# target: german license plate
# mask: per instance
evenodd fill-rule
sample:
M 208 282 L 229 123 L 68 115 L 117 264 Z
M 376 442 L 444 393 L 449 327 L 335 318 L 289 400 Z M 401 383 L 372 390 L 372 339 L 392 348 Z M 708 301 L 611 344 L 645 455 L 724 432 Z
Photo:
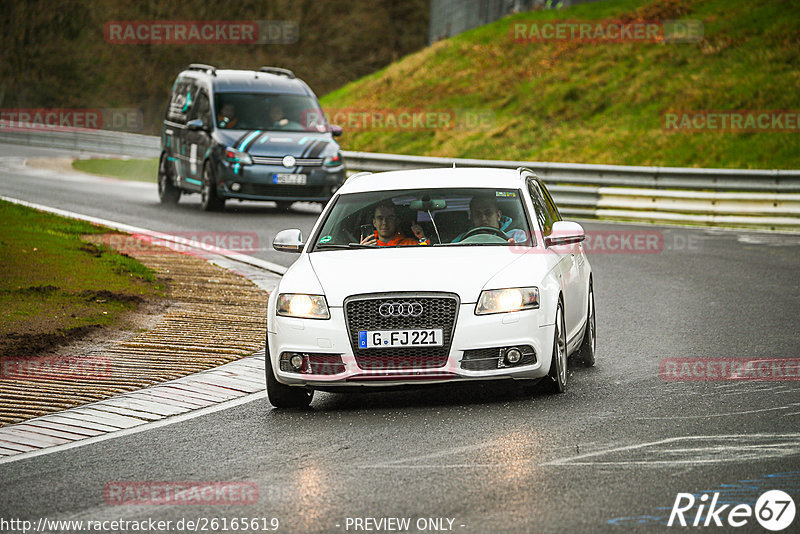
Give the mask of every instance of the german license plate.
M 413 330 L 397 330 L 359 331 L 359 348 L 363 349 L 374 348 L 408 347 L 443 346 L 443 329 L 415 329 Z
M 275 173 L 273 176 L 273 183 L 276 184 L 301 185 L 306 185 L 307 181 L 307 174 L 297 174 Z

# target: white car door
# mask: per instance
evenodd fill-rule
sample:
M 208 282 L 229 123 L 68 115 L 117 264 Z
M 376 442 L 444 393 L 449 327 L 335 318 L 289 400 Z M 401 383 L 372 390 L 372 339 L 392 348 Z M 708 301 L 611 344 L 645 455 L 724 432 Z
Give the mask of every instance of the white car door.
M 581 283 L 581 276 L 584 259 L 578 244 L 550 246 L 549 250 L 559 256 L 558 269 L 562 282 L 564 301 L 564 317 L 568 343 L 578 334 L 583 323 L 585 313 L 583 304 L 586 292 Z M 531 178 L 528 182 L 528 188 L 536 210 L 540 226 L 545 237 L 550 236 L 553 223 L 562 219 L 544 186 L 538 180 Z

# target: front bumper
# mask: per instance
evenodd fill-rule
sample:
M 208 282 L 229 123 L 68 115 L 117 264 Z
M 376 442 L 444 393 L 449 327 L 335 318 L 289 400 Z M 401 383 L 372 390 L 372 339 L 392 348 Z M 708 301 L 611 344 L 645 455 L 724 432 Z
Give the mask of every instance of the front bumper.
M 452 342 L 446 363 L 439 367 L 392 369 L 367 369 L 360 367 L 355 357 L 346 325 L 343 308 L 330 308 L 331 318 L 326 320 L 297 319 L 272 315 L 269 319 L 268 346 L 273 369 L 279 382 L 289 385 L 313 386 L 392 386 L 469 380 L 520 379 L 537 379 L 547 375 L 551 360 L 554 324 L 547 324 L 543 310 L 529 310 L 511 313 L 480 316 L 474 314 L 475 303 L 466 303 L 459 306 Z M 535 363 L 482 370 L 463 369 L 465 351 L 510 346 L 530 346 L 535 354 Z M 345 370 L 334 374 L 322 374 L 310 372 L 287 372 L 281 369 L 279 358 L 285 352 L 340 355 Z M 381 349 L 369 349 L 375 351 L 375 357 L 379 359 Z
M 294 201 L 327 202 L 336 190 L 345 180 L 344 166 L 329 168 L 321 166 L 299 167 L 288 169 L 282 166 L 257 164 L 251 165 L 243 165 L 224 162 L 218 166 L 217 179 L 217 193 L 221 198 L 251 200 Z M 273 184 L 273 176 L 277 173 L 306 174 L 308 182 L 304 185 Z M 238 190 L 234 191 L 234 184 L 238 184 Z

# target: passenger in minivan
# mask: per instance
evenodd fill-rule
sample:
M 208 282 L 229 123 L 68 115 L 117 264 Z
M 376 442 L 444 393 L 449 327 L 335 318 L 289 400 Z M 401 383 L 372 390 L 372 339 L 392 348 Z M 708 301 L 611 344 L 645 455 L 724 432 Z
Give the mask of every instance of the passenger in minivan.
M 287 127 L 289 124 L 289 119 L 285 117 L 285 114 L 283 108 L 280 104 L 276 103 L 271 106 L 269 112 L 269 117 L 272 128 L 282 129 Z
M 375 231 L 371 234 L 362 238 L 360 243 L 366 245 L 389 246 L 427 245 L 428 241 L 421 226 L 416 223 L 411 224 L 411 229 L 414 233 L 417 239 L 406 237 L 399 229 L 399 225 L 400 219 L 398 215 L 396 206 L 390 201 L 379 203 L 374 210 L 372 223 Z
M 220 128 L 228 128 L 226 129 L 234 128 L 238 119 L 236 115 L 236 110 L 234 104 L 228 103 L 223 106 L 221 111 L 218 115 L 217 121 Z

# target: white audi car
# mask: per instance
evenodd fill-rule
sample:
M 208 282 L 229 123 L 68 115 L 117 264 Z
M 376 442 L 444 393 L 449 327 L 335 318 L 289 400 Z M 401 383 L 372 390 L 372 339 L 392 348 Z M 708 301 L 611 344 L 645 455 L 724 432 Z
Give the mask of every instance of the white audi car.
M 540 381 L 553 392 L 565 391 L 568 359 L 590 367 L 595 361 L 595 318 L 591 267 L 583 249 L 584 232 L 579 223 L 564 221 L 542 181 L 529 169 L 455 168 L 356 174 L 348 179 L 326 206 L 305 243 L 299 229 L 281 230 L 273 240 L 274 249 L 301 254 L 271 294 L 268 307 L 266 377 L 268 397 L 275 407 L 308 407 L 315 389 L 342 391 L 352 388 L 444 383 L 449 381 L 515 379 L 530 385 Z

